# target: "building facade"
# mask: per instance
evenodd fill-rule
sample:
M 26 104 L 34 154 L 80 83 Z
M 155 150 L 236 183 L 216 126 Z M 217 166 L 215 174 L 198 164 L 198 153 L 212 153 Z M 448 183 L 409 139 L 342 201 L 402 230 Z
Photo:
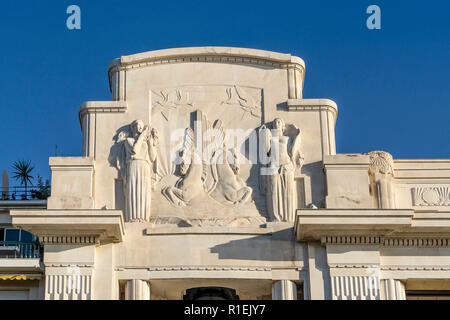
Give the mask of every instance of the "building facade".
M 4 227 L 21 229 L 37 237 L 40 252 L 29 257 L 0 258 L 0 297 L 20 297 L 34 299 L 188 299 L 281 299 L 285 300 L 310 299 L 364 300 L 445 299 L 450 293 L 450 159 L 394 159 L 385 151 L 373 151 L 366 154 L 336 154 L 335 127 L 338 112 L 336 103 L 327 99 L 304 99 L 302 93 L 306 66 L 300 58 L 286 54 L 252 49 L 221 47 L 196 47 L 153 51 L 122 57 L 110 63 L 108 72 L 112 101 L 91 101 L 81 104 L 78 114 L 82 133 L 81 157 L 52 157 L 49 161 L 52 177 L 52 192 L 47 201 L 1 201 L 0 221 Z

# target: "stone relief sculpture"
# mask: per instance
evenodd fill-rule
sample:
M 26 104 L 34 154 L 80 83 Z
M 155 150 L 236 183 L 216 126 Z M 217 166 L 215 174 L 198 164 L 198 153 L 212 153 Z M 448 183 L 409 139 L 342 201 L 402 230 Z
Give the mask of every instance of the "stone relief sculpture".
M 414 206 L 450 206 L 450 187 L 416 187 L 412 189 L 414 198 Z
M 119 176 L 124 180 L 124 191 L 126 206 L 126 220 L 131 222 L 136 221 L 148 221 L 150 215 L 151 193 L 151 174 L 152 170 L 151 166 L 156 160 L 157 155 L 156 150 L 158 143 L 158 139 L 156 130 L 147 126 L 140 120 L 134 120 L 130 126 L 130 134 L 122 132 L 117 142 L 123 145 L 121 152 L 117 160 L 117 167 L 119 170 Z
M 371 189 L 372 193 L 375 197 L 378 207 L 384 209 L 393 208 L 395 207 L 394 202 L 393 180 L 394 170 L 393 171 L 394 164 L 392 155 L 386 152 L 382 151 L 373 151 L 368 153 L 370 160 L 369 171 L 371 179 Z
M 269 130 L 264 124 L 260 129 L 259 135 L 261 140 L 260 145 L 263 149 L 263 153 L 268 156 L 266 163 L 261 169 L 261 189 L 266 195 L 268 208 L 271 213 L 273 220 L 290 222 L 294 221 L 295 198 L 294 187 L 294 172 L 296 166 L 302 167 L 302 158 L 300 152 L 301 139 L 300 138 L 300 129 L 295 126 L 295 137 L 291 137 L 285 134 L 285 123 L 281 118 L 275 118 L 272 123 L 273 130 Z
M 173 187 L 167 187 L 162 190 L 163 195 L 168 199 L 170 203 L 178 207 L 183 207 L 190 204 L 190 201 L 194 198 L 204 193 L 203 184 L 203 167 L 202 162 L 196 159 L 196 151 L 194 147 L 194 134 L 191 128 L 186 128 L 185 133 L 182 150 L 180 150 L 179 155 L 181 160 L 180 169 L 180 173 L 181 177 Z
M 220 202 L 234 205 L 247 202 L 250 198 L 252 193 L 252 189 L 246 185 L 244 181 L 238 176 L 240 167 L 238 162 L 237 151 L 235 147 L 231 153 L 226 151 L 222 152 L 217 152 L 213 157 L 211 168 L 216 185 L 211 195 L 212 197 Z M 229 156 L 233 159 L 232 163 L 229 163 Z M 223 161 L 218 159 L 223 158 Z M 224 198 L 224 202 L 222 198 Z
M 172 110 L 173 110 L 179 107 L 187 106 L 192 107 L 193 105 L 192 98 L 189 93 L 190 92 L 182 89 L 176 88 L 171 90 L 160 90 L 158 91 L 152 90 L 152 94 L 155 98 L 153 104 L 155 105 L 159 105 L 162 109 L 161 113 L 167 122 L 169 121 Z
M 192 199 L 206 195 L 223 204 L 236 205 L 248 202 L 251 196 L 252 191 L 238 175 L 239 171 L 237 152 L 234 148 L 232 152 L 227 151 L 225 143 L 226 139 L 225 132 L 221 121 L 217 120 L 212 124 L 208 121 L 203 113 L 197 110 L 197 119 L 201 121 L 197 127 L 202 132 L 197 132 L 202 138 L 199 140 L 195 137 L 192 128 L 186 128 L 182 148 L 179 152 L 179 159 L 181 159 L 180 172 L 181 177 L 174 186 L 167 187 L 162 190 L 162 193 L 171 204 L 178 207 L 182 207 L 190 205 Z M 201 141 L 201 148 L 195 147 L 196 141 Z M 229 158 L 232 158 L 231 164 Z
M 227 99 L 221 103 L 230 104 L 236 104 L 240 105 L 243 110 L 247 112 L 256 117 L 261 117 L 260 101 L 256 101 L 256 100 L 251 94 L 247 93 L 244 89 L 240 87 L 235 85 L 235 86 L 227 88 L 226 91 Z

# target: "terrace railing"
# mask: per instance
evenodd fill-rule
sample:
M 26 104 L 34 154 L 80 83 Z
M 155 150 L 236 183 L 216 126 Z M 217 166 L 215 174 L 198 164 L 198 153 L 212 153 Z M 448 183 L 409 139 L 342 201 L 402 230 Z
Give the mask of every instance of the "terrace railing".
M 30 242 L 8 241 L 0 241 L 0 258 L 41 258 L 42 254 L 42 246 L 37 242 Z
M 44 200 L 48 197 L 40 191 L 38 186 L 27 186 L 26 191 L 24 186 L 16 186 L 4 187 L 0 186 L 0 201 L 17 200 Z

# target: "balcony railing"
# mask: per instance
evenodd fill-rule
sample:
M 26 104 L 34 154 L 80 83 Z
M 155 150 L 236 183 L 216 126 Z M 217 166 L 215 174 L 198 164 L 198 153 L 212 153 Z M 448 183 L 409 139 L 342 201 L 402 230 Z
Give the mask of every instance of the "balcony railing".
M 26 191 L 24 186 L 18 186 L 4 187 L 0 186 L 0 201 L 15 200 L 43 200 L 47 199 L 47 195 L 40 190 L 38 186 L 27 186 Z
M 42 246 L 37 242 L 30 242 L 8 241 L 0 241 L 0 258 L 40 258 L 42 255 Z

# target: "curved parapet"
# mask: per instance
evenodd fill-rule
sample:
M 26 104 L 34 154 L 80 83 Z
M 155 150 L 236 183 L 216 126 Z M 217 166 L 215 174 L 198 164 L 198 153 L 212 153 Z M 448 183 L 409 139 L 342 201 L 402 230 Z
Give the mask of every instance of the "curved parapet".
M 289 98 L 298 99 L 302 98 L 302 92 L 305 74 L 305 63 L 301 58 L 287 54 L 269 51 L 255 49 L 228 47 L 188 47 L 186 48 L 177 48 L 152 51 L 125 56 L 112 60 L 108 67 L 108 72 L 111 90 L 114 100 L 121 100 L 125 99 L 126 93 L 126 71 L 129 70 L 169 64 L 190 63 L 203 63 L 232 64 L 250 66 L 268 69 L 284 69 L 288 71 Z

